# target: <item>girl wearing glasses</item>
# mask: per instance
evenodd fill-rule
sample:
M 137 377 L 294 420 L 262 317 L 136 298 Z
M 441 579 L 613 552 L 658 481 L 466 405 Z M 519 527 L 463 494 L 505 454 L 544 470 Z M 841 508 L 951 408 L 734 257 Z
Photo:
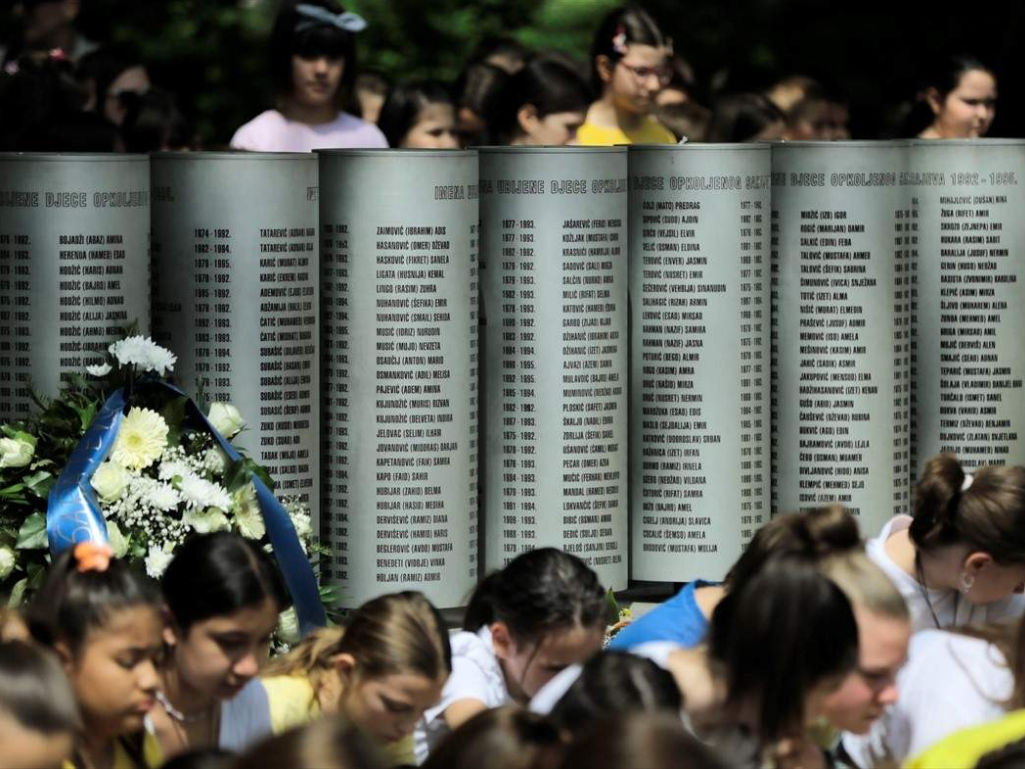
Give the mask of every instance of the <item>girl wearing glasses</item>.
M 651 115 L 656 105 L 655 96 L 670 81 L 672 73 L 667 60 L 670 55 L 669 43 L 650 16 L 638 7 L 625 6 L 614 10 L 607 15 L 597 30 L 591 53 L 593 87 L 600 97 L 589 107 L 584 124 L 577 131 L 577 142 L 582 145 L 609 146 L 619 144 L 642 143 L 671 144 L 676 142 L 675 136 Z

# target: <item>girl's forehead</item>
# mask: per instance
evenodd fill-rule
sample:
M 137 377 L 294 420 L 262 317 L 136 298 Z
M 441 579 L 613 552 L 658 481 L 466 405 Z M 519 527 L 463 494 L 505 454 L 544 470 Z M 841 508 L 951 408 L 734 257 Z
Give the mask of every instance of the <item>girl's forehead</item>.
M 659 47 L 646 44 L 636 43 L 631 43 L 627 45 L 627 55 L 623 58 L 628 58 L 632 61 L 642 61 L 645 63 L 654 65 L 663 63 L 668 57 L 668 50 L 663 47 Z
M 100 624 L 91 628 L 88 637 L 90 642 L 104 641 L 113 644 L 123 641 L 123 645 L 128 645 L 153 636 L 160 637 L 163 624 L 158 608 L 147 604 L 111 609 Z

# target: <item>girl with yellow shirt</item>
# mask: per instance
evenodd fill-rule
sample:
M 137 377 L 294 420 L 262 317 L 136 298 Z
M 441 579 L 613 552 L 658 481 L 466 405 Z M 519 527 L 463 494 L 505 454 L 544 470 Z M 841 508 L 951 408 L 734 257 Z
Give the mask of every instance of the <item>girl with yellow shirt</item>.
M 600 96 L 588 109 L 585 121 L 577 131 L 577 142 L 582 145 L 605 146 L 620 144 L 676 144 L 676 137 L 651 115 L 656 103 L 655 96 L 671 80 L 672 72 L 667 60 L 670 55 L 670 46 L 651 17 L 639 8 L 628 6 L 614 9 L 603 20 L 596 34 L 591 51 L 593 86 Z
M 138 769 L 158 766 L 163 760 L 155 739 L 144 730 L 146 714 L 153 708 L 159 684 L 157 668 L 163 649 L 159 591 L 154 584 L 113 557 L 109 545 L 86 542 L 65 551 L 55 561 L 26 615 L 32 637 L 56 651 L 78 705 L 82 727 L 72 764 L 77 769 Z
M 289 654 L 271 661 L 260 681 L 267 694 L 272 732 L 276 734 L 325 714 L 339 713 L 387 750 L 394 763 L 412 763 L 412 742 L 408 739 L 425 710 L 438 702 L 452 667 L 448 634 L 438 611 L 421 593 L 409 591 L 379 597 L 362 605 L 351 616 L 345 628 L 322 629 L 313 633 Z

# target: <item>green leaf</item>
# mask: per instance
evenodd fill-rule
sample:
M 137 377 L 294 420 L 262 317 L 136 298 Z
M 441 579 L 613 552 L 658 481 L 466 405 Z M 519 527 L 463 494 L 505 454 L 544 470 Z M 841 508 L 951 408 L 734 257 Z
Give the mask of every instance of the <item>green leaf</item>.
M 44 513 L 35 512 L 26 519 L 19 529 L 16 549 L 42 549 L 47 547 L 46 520 Z
M 72 407 L 78 415 L 82 431 L 88 428 L 96 414 L 97 406 L 95 402 L 89 402 L 86 406 L 80 407 L 72 405 Z
M 620 608 L 618 602 L 611 587 L 606 594 L 606 624 L 613 625 L 619 621 L 620 615 Z
M 37 497 L 45 499 L 48 495 L 50 490 L 56 481 L 56 477 L 52 473 L 45 471 L 39 471 L 32 475 L 23 479 L 25 486 Z
M 17 483 L 10 486 L 0 489 L 0 497 L 7 498 L 15 498 L 21 496 L 25 488 L 25 483 Z
M 28 578 L 21 578 L 11 589 L 10 594 L 7 602 L 7 606 L 13 608 L 19 607 L 23 602 L 23 598 L 28 585 Z
M 182 397 L 175 397 L 166 402 L 161 411 L 161 415 L 169 428 L 167 439 L 168 445 L 178 445 L 181 441 L 181 434 L 184 427 L 186 398 Z

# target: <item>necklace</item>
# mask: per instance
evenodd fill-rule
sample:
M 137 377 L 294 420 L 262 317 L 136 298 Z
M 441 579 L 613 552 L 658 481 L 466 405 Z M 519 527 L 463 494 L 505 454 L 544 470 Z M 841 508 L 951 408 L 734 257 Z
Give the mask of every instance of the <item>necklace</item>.
M 165 711 L 174 721 L 184 724 L 194 724 L 209 718 L 212 708 L 208 708 L 195 714 L 191 715 L 185 713 L 178 709 L 173 705 L 162 691 L 156 690 L 155 697 Z
M 925 582 L 924 569 L 922 564 L 921 553 L 916 550 L 914 559 L 914 563 L 917 581 L 921 592 L 937 629 L 941 629 L 941 624 L 935 611 Z M 958 605 L 960 596 L 960 593 L 955 593 L 954 600 L 953 614 L 956 622 Z

